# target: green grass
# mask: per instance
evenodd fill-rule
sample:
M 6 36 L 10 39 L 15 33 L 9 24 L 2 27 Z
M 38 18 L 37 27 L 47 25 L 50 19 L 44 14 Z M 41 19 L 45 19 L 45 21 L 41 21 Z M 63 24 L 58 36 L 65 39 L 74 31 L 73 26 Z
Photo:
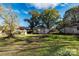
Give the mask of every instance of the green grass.
M 79 38 L 74 35 L 63 35 L 49 34 L 43 35 L 45 34 L 40 35 L 42 34 L 32 34 L 30 35 L 31 34 L 24 36 L 26 35 L 16 35 L 16 38 L 8 38 L 5 40 L 0 39 L 0 51 L 3 51 L 1 52 L 0 53 L 0 55 L 7 55 L 22 56 L 79 56 L 79 40 L 78 42 Z M 33 41 L 30 43 L 28 41 L 27 40 Z M 45 37 L 42 36 L 47 36 Z

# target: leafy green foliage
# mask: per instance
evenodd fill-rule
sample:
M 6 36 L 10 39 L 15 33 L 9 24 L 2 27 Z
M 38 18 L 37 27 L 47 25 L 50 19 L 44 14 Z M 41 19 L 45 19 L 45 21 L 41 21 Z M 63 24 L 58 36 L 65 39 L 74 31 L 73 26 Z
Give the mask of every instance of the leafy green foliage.
M 44 10 L 41 15 L 40 18 L 42 19 L 43 23 L 46 27 L 46 28 L 50 29 L 52 26 L 56 25 L 56 21 L 58 20 L 60 16 L 58 11 L 55 9 L 50 9 L 52 10 L 48 9 L 46 10 Z
M 38 25 L 40 20 L 38 20 L 40 14 L 36 11 L 32 11 L 28 13 L 32 15 L 31 19 L 24 19 L 25 22 L 26 20 L 29 24 L 30 29 L 33 31 L 33 28 L 37 26 Z
M 79 6 L 72 8 L 66 11 L 63 19 L 64 21 L 64 26 L 72 26 L 79 22 Z
M 29 24 L 30 29 L 32 30 L 34 30 L 32 29 L 37 27 L 51 29 L 55 24 L 56 26 L 56 23 L 60 16 L 58 11 L 55 9 L 48 9 L 44 10 L 42 13 L 36 12 L 38 11 L 34 11 L 28 12 L 32 15 L 31 19 L 26 19 L 23 21 L 27 21 Z

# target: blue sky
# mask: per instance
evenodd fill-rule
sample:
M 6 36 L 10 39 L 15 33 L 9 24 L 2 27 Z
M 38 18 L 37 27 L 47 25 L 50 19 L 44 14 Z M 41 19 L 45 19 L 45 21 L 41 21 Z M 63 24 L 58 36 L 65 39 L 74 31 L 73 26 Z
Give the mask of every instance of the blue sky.
M 65 12 L 66 11 L 71 8 L 75 6 L 79 6 L 79 4 L 77 3 L 51 3 L 53 4 L 49 3 L 4 3 L 6 4 L 1 4 L 2 6 L 6 8 L 11 5 L 14 11 L 18 14 L 18 18 L 19 20 L 20 26 L 28 26 L 28 23 L 27 23 L 23 21 L 25 18 L 30 18 L 31 16 L 28 12 L 32 10 L 36 10 L 40 12 L 46 9 L 50 9 L 49 8 L 51 9 L 56 8 L 56 10 L 58 10 L 62 18 L 63 18 L 63 16 Z M 1 20 L 0 22 L 1 24 Z

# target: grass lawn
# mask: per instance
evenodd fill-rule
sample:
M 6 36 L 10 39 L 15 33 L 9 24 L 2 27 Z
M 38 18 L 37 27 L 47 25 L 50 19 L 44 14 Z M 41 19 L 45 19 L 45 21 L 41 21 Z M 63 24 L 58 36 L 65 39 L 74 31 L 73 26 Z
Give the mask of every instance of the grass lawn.
M 12 55 L 17 56 L 79 56 L 79 38 L 77 36 L 73 35 L 63 35 L 49 34 L 44 34 L 46 35 L 42 34 L 30 34 L 26 35 L 25 36 L 23 35 L 16 35 L 16 38 L 8 38 L 4 40 L 5 39 L 0 38 L 0 55 L 9 55 L 7 56 L 11 55 L 14 56 Z

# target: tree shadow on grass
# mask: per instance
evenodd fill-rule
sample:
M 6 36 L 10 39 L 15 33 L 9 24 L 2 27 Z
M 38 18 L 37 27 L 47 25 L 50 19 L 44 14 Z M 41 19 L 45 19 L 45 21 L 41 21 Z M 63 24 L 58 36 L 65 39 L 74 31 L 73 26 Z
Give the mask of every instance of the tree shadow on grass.
M 79 40 L 79 35 L 74 35 L 74 37 L 75 37 L 78 42 Z
M 35 55 L 41 56 L 39 55 L 40 52 L 42 52 L 42 54 L 41 54 L 42 56 L 54 56 L 55 54 L 60 48 L 64 47 L 65 45 L 49 45 L 49 46 L 38 46 L 38 47 L 32 47 L 32 48 L 29 48 L 29 47 L 23 49 L 18 51 L 18 52 L 16 52 L 16 54 L 21 53 L 21 52 L 26 52 L 26 55 L 27 55 L 27 50 L 28 52 L 33 51 L 34 53 L 31 52 L 33 57 Z M 35 50 L 40 49 L 42 50 L 43 48 L 48 48 L 48 49 L 45 49 L 45 51 L 47 51 L 48 53 L 43 53 L 43 51 L 36 52 Z M 34 51 L 35 51 L 35 52 Z M 38 54 L 37 54 L 38 53 Z M 30 56 L 30 55 L 29 56 Z
M 48 36 L 33 36 L 28 38 L 22 37 L 23 38 L 15 37 L 13 38 L 16 39 L 15 42 L 20 41 L 25 41 L 29 44 L 35 42 L 43 42 L 48 40 L 42 40 Z
M 0 37 L 0 42 L 6 41 L 6 38 L 4 37 Z

